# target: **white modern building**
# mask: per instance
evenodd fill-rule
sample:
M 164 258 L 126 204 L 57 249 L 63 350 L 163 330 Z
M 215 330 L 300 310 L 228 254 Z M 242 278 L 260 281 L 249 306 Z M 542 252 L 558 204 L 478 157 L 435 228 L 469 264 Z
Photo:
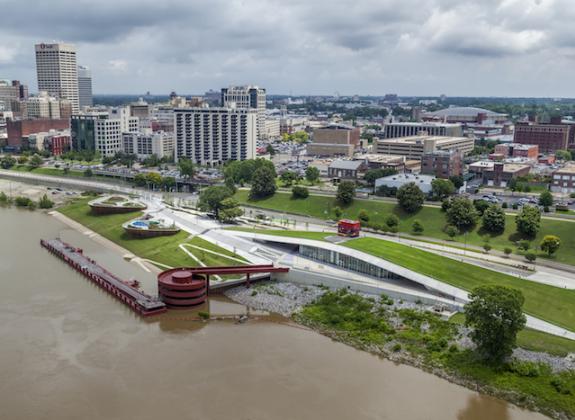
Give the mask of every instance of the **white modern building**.
M 25 102 L 26 118 L 39 118 L 58 119 L 61 117 L 60 110 L 61 103 L 59 99 L 50 95 L 45 91 L 40 91 L 38 96 L 29 97 Z
M 150 129 L 145 132 L 131 133 L 122 133 L 123 149 L 124 153 L 137 155 L 138 159 L 144 159 L 155 155 L 159 158 L 169 157 L 173 157 L 175 143 L 174 138 L 174 133 L 161 132 L 152 132 Z
M 93 106 L 92 79 L 91 70 L 86 66 L 78 65 L 78 78 L 79 100 L 79 104 L 80 108 L 89 107 Z
M 461 124 L 438 123 L 434 122 L 395 122 L 384 124 L 383 131 L 383 138 L 388 139 L 395 138 L 416 136 L 425 133 L 430 136 L 459 137 L 463 137 L 463 128 Z
M 103 156 L 111 156 L 123 150 L 123 142 L 122 133 L 138 133 L 138 118 L 130 116 L 128 108 L 113 108 L 106 112 L 95 112 L 73 115 L 71 119 L 71 127 L 72 147 L 76 150 L 92 150 L 98 152 Z
M 175 120 L 176 141 L 175 156 L 176 161 L 182 157 L 188 157 L 195 163 L 203 165 L 216 165 L 232 160 L 243 160 L 256 158 L 256 137 L 257 111 L 249 109 L 227 108 L 206 108 L 186 108 L 174 110 Z
M 264 130 L 260 138 L 269 140 L 272 139 L 278 139 L 280 136 L 280 119 L 277 118 L 267 117 L 264 122 Z
M 79 99 L 78 76 L 78 70 L 76 58 L 76 50 L 73 45 L 65 44 L 48 44 L 42 43 L 35 46 L 37 76 L 39 91 L 47 91 L 49 94 L 58 98 L 70 100 L 73 112 L 76 113 L 80 110 Z
M 253 109 L 257 111 L 257 138 L 259 139 L 263 138 L 265 130 L 266 93 L 265 89 L 260 88 L 256 86 L 248 85 L 246 86 L 229 86 L 231 87 L 221 89 L 221 103 L 223 107 L 234 107 L 240 109 Z

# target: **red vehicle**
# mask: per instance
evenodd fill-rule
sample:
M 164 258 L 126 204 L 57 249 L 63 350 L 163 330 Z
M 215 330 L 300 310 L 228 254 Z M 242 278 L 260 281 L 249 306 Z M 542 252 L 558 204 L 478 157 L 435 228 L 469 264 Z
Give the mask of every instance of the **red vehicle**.
M 360 232 L 360 221 L 343 219 L 338 222 L 338 235 L 342 236 L 353 237 L 358 237 Z

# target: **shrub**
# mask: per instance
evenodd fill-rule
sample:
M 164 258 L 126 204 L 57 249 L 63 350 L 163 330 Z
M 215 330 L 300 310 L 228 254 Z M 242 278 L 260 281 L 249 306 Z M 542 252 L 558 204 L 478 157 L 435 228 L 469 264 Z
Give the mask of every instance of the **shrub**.
M 424 227 L 420 220 L 415 219 L 412 225 L 412 229 L 413 233 L 418 235 L 423 233 L 424 231 Z
M 392 350 L 394 352 L 398 352 L 400 351 L 402 347 L 401 344 L 397 343 L 393 345 Z
M 530 241 L 526 240 L 523 240 L 519 242 L 518 247 L 520 250 L 527 251 L 529 250 L 531 245 Z
M 506 256 L 510 256 L 508 255 L 512 254 L 512 248 L 508 247 L 506 247 L 505 249 L 504 247 L 504 252 Z
M 483 246 L 483 248 L 487 254 L 492 248 L 492 247 L 489 243 L 485 243 Z
M 520 376 L 525 377 L 537 377 L 541 375 L 542 371 L 542 366 L 538 363 L 527 361 L 523 361 L 513 360 L 507 367 L 508 370 Z
M 255 290 L 253 290 L 251 294 L 251 296 L 255 296 L 259 293 Z
M 93 171 L 89 168 L 85 170 L 83 174 L 86 177 L 92 177 L 93 175 Z
M 32 200 L 26 197 L 21 196 L 17 196 L 14 201 L 17 207 L 29 207 L 34 204 Z
M 366 210 L 362 209 L 363 210 L 360 210 L 358 214 L 358 218 L 362 224 L 363 225 L 364 225 L 368 222 L 369 222 L 370 217 Z
M 444 229 L 445 233 L 451 238 L 453 238 L 458 234 L 458 230 L 455 226 L 451 225 L 447 225 Z
M 535 262 L 535 261 L 537 257 L 535 253 L 530 251 L 525 254 L 525 259 L 530 262 Z
M 308 197 L 309 196 L 309 192 L 307 188 L 302 186 L 297 186 L 297 185 L 292 188 L 292 197 L 295 199 L 304 199 Z
M 343 213 L 342 209 L 338 206 L 336 206 L 333 211 L 334 211 L 334 216 L 335 214 L 336 219 L 340 219 L 341 218 Z
M 385 224 L 390 228 L 397 227 L 399 224 L 399 218 L 393 214 L 391 214 L 387 216 L 385 220 Z
M 52 200 L 50 200 L 46 194 L 44 194 L 38 203 L 39 208 L 44 209 L 48 209 L 53 207 L 54 203 Z
M 550 385 L 559 393 L 565 395 L 571 395 L 573 392 L 566 381 L 562 378 L 556 377 L 558 378 L 554 378 L 550 381 Z
M 512 209 L 517 210 L 519 206 L 518 205 L 517 203 L 513 203 L 512 205 Z
M 503 202 L 501 206 L 503 209 L 507 209 L 508 208 L 508 204 L 507 202 Z
M 201 319 L 206 320 L 210 318 L 210 314 L 208 312 L 204 311 L 200 311 L 199 310 L 198 315 Z

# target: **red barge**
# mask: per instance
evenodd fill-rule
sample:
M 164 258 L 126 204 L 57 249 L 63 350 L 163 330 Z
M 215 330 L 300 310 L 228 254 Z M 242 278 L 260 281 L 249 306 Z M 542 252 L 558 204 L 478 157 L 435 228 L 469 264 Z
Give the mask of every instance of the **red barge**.
M 41 239 L 41 246 L 60 258 L 77 271 L 128 306 L 141 316 L 150 316 L 160 314 L 166 312 L 167 308 L 165 303 L 144 293 L 136 288 L 138 284 L 136 281 L 129 282 L 123 281 L 103 268 L 93 260 L 84 255 L 82 249 L 74 247 L 58 239 L 47 240 Z

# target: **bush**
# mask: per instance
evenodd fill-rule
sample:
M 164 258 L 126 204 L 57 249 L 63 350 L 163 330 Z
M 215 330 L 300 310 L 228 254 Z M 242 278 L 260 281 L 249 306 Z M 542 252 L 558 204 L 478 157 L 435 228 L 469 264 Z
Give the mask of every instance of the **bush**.
M 550 210 L 549 206 L 544 206 L 543 210 L 545 213 L 549 213 L 550 211 Z
M 537 257 L 535 253 L 530 251 L 525 254 L 525 259 L 530 262 L 532 263 L 535 262 L 535 261 Z
M 518 248 L 523 251 L 527 251 L 530 249 L 531 245 L 530 241 L 526 240 L 519 241 Z
M 343 213 L 342 209 L 338 206 L 336 206 L 333 211 L 334 211 L 334 216 L 335 214 L 336 219 L 340 219 L 341 218 Z
M 507 209 L 508 208 L 508 204 L 507 202 L 503 202 L 501 206 L 503 209 Z
M 44 209 L 48 209 L 53 207 L 54 203 L 54 202 L 50 200 L 46 194 L 44 194 L 42 198 L 39 200 L 38 204 L 39 208 Z
M 420 220 L 415 219 L 412 225 L 412 229 L 413 233 L 419 235 L 423 233 L 424 231 L 424 227 Z
M 35 206 L 32 200 L 26 197 L 21 196 L 17 196 L 14 201 L 15 205 L 18 207 L 30 207 L 31 205 Z
M 458 233 L 458 229 L 455 226 L 451 225 L 447 225 L 444 229 L 444 231 L 449 237 L 453 239 Z
M 486 243 L 483 246 L 483 248 L 487 254 L 492 248 L 492 246 L 490 244 Z
M 200 311 L 199 310 L 198 315 L 201 319 L 206 320 L 210 318 L 210 314 L 208 312 L 204 311 Z
M 393 345 L 392 350 L 394 352 L 399 352 L 402 348 L 401 344 L 397 343 Z
M 93 171 L 89 168 L 85 170 L 83 174 L 85 178 L 86 177 L 92 177 L 93 175 Z
M 527 361 L 523 361 L 513 360 L 507 367 L 508 371 L 515 373 L 520 376 L 525 377 L 537 377 L 541 375 L 542 371 L 542 366 L 538 363 Z
M 513 252 L 512 248 L 508 247 L 506 247 L 505 249 L 504 247 L 504 252 L 506 256 L 509 256 Z
M 295 199 L 305 199 L 309 196 L 309 192 L 307 188 L 302 186 L 294 186 L 292 189 L 292 197 Z
M 362 209 L 363 210 L 360 210 L 358 214 L 358 218 L 360 221 L 362 225 L 364 225 L 368 222 L 369 222 L 370 217 L 366 210 Z
M 513 203 L 512 205 L 512 209 L 517 210 L 519 207 L 517 203 Z
M 443 199 L 441 205 L 441 211 L 443 212 L 447 212 L 449 209 L 451 205 L 451 203 L 449 199 Z
M 558 378 L 554 378 L 550 381 L 550 385 L 559 393 L 565 395 L 571 395 L 573 392 L 568 383 L 562 378 L 556 377 Z
M 399 218 L 393 214 L 391 214 L 387 216 L 385 220 L 385 224 L 390 228 L 397 227 L 399 224 Z

